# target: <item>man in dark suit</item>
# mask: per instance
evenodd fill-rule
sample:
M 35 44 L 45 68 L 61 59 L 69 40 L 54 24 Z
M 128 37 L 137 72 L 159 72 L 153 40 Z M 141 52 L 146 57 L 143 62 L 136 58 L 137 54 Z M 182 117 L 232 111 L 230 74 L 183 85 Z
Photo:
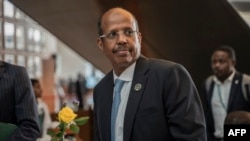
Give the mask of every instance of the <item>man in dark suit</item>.
M 38 136 L 39 136 L 40 132 L 39 128 L 38 119 L 37 107 L 30 80 L 28 76 L 25 68 L 13 65 L 0 61 L 0 122 L 5 123 L 9 123 L 17 125 L 17 127 L 8 139 L 8 141 L 35 141 Z
M 95 141 L 180 141 L 206 141 L 206 133 L 205 120 L 201 103 L 195 86 L 187 70 L 181 65 L 173 62 L 146 58 L 141 55 L 141 41 L 142 37 L 138 25 L 137 21 L 133 15 L 125 9 L 119 8 L 112 8 L 103 14 L 98 24 L 99 36 L 97 43 L 100 49 L 109 59 L 114 69 L 106 75 L 96 86 L 94 90 L 94 137 Z M 113 118 L 116 101 L 116 95 L 119 95 L 117 90 L 113 90 L 117 80 L 124 81 L 120 94 L 120 98 L 117 116 Z
M 243 74 L 239 72 L 235 69 L 236 61 L 236 57 L 234 49 L 232 47 L 223 45 L 215 49 L 212 54 L 211 59 L 211 66 L 213 74 L 206 79 L 204 87 L 204 95 L 201 97 L 204 97 L 204 108 L 207 124 L 207 132 L 208 141 L 222 141 L 224 137 L 224 130 L 223 128 L 225 119 L 228 113 L 235 111 L 250 111 L 250 102 L 246 98 L 243 93 L 242 85 L 243 79 Z

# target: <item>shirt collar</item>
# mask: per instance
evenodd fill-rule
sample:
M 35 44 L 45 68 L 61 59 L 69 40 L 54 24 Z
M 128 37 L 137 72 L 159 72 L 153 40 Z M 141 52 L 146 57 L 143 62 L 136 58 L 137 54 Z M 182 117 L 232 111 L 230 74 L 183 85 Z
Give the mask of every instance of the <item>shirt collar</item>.
M 114 81 L 116 81 L 114 80 L 118 78 L 124 81 L 128 81 L 126 82 L 132 81 L 135 68 L 136 64 L 136 60 L 134 63 L 130 65 L 130 66 L 123 71 L 119 77 L 114 73 L 114 69 L 113 71 Z

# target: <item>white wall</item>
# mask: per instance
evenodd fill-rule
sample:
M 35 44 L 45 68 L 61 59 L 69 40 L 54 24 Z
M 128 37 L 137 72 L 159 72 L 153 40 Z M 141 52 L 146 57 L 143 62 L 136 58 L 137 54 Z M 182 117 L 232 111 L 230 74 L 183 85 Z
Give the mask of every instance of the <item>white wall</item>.
M 68 47 L 63 43 L 59 41 L 58 42 L 57 60 L 57 69 L 56 73 L 57 77 L 62 78 L 66 80 L 71 77 L 72 78 L 75 80 L 77 76 L 78 73 L 80 72 L 85 75 L 86 69 L 87 69 L 86 64 L 87 62 L 71 49 Z

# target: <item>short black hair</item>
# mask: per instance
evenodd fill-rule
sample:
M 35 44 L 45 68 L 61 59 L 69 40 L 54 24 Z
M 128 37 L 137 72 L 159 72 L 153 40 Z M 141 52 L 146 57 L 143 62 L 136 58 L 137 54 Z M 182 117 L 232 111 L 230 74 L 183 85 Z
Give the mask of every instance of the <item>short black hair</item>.
M 233 61 L 236 61 L 236 56 L 235 51 L 231 46 L 227 45 L 222 45 L 220 46 L 213 51 L 213 53 L 217 51 L 221 51 L 226 52 Z
M 36 83 L 39 83 L 39 80 L 37 79 L 31 78 L 33 79 L 30 79 L 33 87 Z

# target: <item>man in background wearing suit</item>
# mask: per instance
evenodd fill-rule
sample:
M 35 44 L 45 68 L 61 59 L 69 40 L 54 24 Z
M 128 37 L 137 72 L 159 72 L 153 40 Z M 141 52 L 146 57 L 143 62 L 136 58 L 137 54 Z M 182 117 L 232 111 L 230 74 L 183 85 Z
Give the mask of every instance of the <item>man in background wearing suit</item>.
M 95 141 L 180 141 L 206 141 L 206 131 L 204 115 L 200 99 L 198 95 L 197 90 L 188 72 L 182 65 L 172 62 L 163 60 L 151 59 L 145 57 L 141 55 L 141 44 L 142 36 L 139 30 L 137 21 L 133 15 L 125 9 L 119 8 L 112 8 L 103 14 L 98 24 L 99 36 L 97 40 L 97 44 L 99 48 L 108 58 L 113 66 L 113 70 L 106 75 L 96 86 L 94 90 L 94 137 Z M 114 90 L 117 81 L 122 81 L 123 85 L 120 92 Z M 120 102 L 116 103 L 116 98 L 120 93 Z M 118 111 L 114 107 L 119 104 Z M 117 117 L 112 116 L 117 114 Z
M 37 105 L 35 99 L 35 98 L 29 77 L 25 68 L 23 67 L 13 65 L 0 61 L 0 122 L 4 123 L 8 123 L 15 124 L 17 127 L 13 132 L 8 139 L 8 141 L 35 141 L 37 137 L 38 137 L 40 133 L 38 121 Z
M 243 93 L 242 85 L 243 81 L 243 73 L 237 71 L 235 67 L 236 63 L 236 57 L 234 49 L 231 47 L 226 45 L 222 45 L 214 50 L 211 56 L 211 67 L 213 74 L 208 77 L 205 82 L 205 87 L 203 95 L 204 101 L 205 112 L 207 124 L 207 133 L 208 141 L 222 141 L 224 137 L 224 122 L 226 117 L 228 113 L 235 111 L 246 111 L 250 112 L 250 101 L 246 99 Z M 249 79 L 249 76 L 245 78 Z

